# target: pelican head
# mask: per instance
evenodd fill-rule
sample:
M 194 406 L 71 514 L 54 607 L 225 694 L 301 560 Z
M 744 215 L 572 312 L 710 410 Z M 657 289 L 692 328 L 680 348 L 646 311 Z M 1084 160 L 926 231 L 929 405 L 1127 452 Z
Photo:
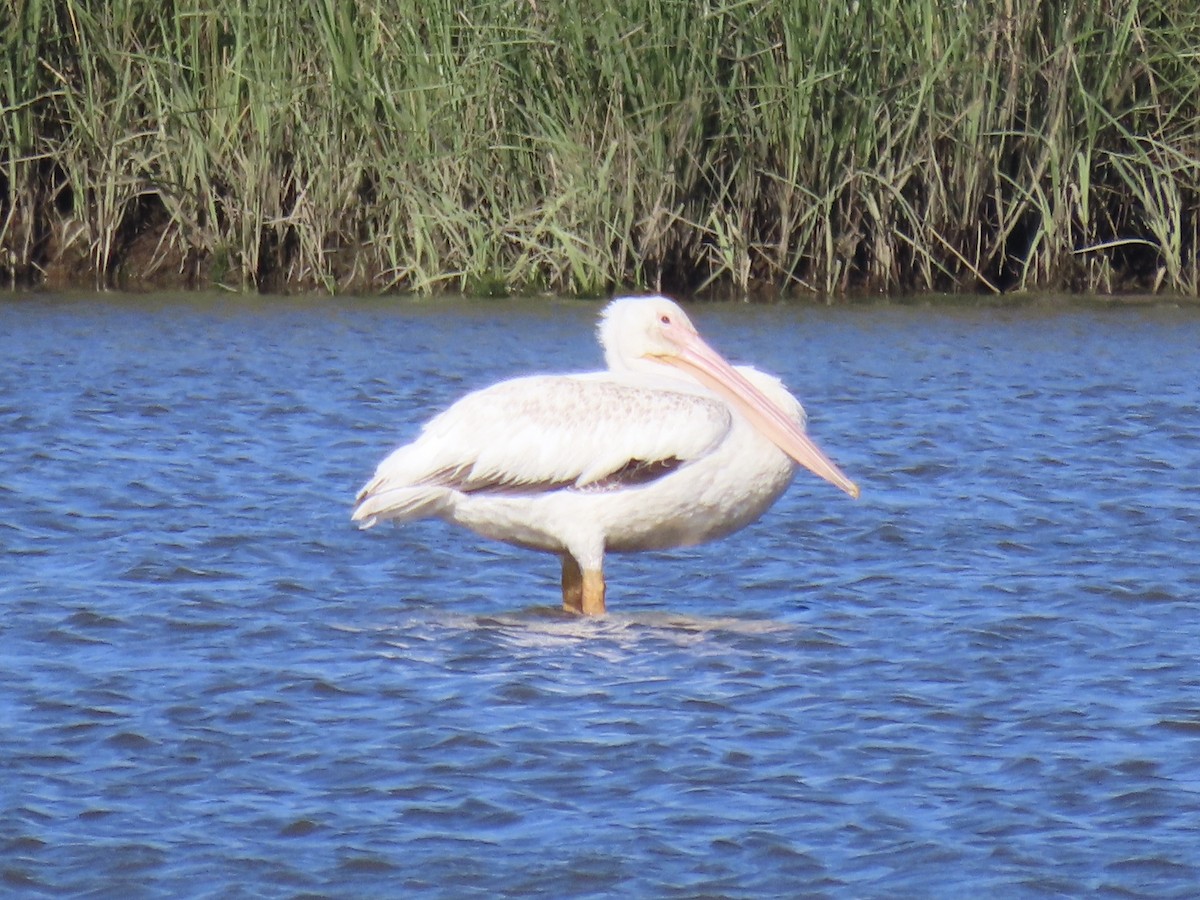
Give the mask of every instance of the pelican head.
M 599 327 L 599 339 L 605 353 L 605 359 L 610 371 L 627 372 L 632 371 L 661 372 L 660 361 L 676 353 L 687 341 L 697 339 L 698 333 L 684 311 L 673 301 L 661 296 L 617 298 L 609 303 L 603 311 Z
M 609 369 L 615 372 L 661 373 L 663 364 L 712 391 L 745 417 L 753 427 L 799 464 L 856 498 L 860 490 L 815 444 L 785 410 L 771 400 L 703 340 L 683 310 L 675 302 L 660 296 L 614 299 L 604 310 L 599 328 L 599 335 Z

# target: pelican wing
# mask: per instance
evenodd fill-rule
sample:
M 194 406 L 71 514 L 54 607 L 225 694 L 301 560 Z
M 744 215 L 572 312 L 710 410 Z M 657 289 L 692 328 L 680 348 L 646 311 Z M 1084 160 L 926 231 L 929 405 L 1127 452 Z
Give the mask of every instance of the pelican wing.
M 385 493 L 411 507 L 404 518 L 430 513 L 436 492 L 533 492 L 569 488 L 597 490 L 623 484 L 647 483 L 707 453 L 725 436 L 731 425 L 730 411 L 723 402 L 700 395 L 622 383 L 609 378 L 580 376 L 534 376 L 506 381 L 467 395 L 428 423 L 416 441 L 395 451 L 380 464 L 373 479 L 362 489 L 355 518 L 390 517 L 394 503 L 383 501 Z

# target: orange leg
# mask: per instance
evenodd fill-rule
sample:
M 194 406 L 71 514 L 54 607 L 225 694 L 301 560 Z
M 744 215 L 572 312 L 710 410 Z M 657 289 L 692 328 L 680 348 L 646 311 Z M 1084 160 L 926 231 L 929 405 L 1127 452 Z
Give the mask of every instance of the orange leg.
M 563 607 L 565 611 L 582 614 L 583 610 L 583 579 L 581 570 L 577 562 L 568 554 L 564 554 L 562 558 L 562 581 Z
M 584 615 L 595 616 L 604 615 L 606 611 L 605 595 L 606 587 L 603 572 L 599 570 L 591 570 L 582 572 L 582 611 Z
M 562 579 L 563 607 L 565 611 L 591 616 L 605 614 L 605 594 L 606 588 L 602 570 L 582 570 L 574 558 L 565 553 L 562 558 Z

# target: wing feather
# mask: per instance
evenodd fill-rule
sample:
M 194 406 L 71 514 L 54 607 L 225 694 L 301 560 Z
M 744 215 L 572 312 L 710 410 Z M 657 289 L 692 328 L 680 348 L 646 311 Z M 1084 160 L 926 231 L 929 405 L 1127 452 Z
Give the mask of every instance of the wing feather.
M 730 410 L 719 400 L 695 394 L 622 383 L 606 377 L 570 376 L 534 376 L 506 381 L 467 395 L 427 424 L 417 440 L 386 457 L 360 495 L 360 501 L 372 495 L 411 485 L 437 486 L 464 492 L 603 487 L 619 483 L 645 483 L 710 452 L 731 428 Z

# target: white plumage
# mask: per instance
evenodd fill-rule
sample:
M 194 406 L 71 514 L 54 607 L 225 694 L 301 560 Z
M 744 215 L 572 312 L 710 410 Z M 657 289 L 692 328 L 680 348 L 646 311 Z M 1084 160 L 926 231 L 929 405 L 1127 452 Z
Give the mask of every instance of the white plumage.
M 700 339 L 684 312 L 665 297 L 615 299 L 605 310 L 599 330 L 609 371 L 584 374 L 515 378 L 469 394 L 429 422 L 415 441 L 389 454 L 359 494 L 353 517 L 364 529 L 384 520 L 407 521 L 433 515 L 498 540 L 559 554 L 562 558 L 564 607 L 591 615 L 605 611 L 603 558 L 606 551 L 631 551 L 689 545 L 725 535 L 755 520 L 788 487 L 797 461 L 857 497 L 857 488 L 803 435 L 804 410 L 777 379 L 746 367 L 731 367 Z

